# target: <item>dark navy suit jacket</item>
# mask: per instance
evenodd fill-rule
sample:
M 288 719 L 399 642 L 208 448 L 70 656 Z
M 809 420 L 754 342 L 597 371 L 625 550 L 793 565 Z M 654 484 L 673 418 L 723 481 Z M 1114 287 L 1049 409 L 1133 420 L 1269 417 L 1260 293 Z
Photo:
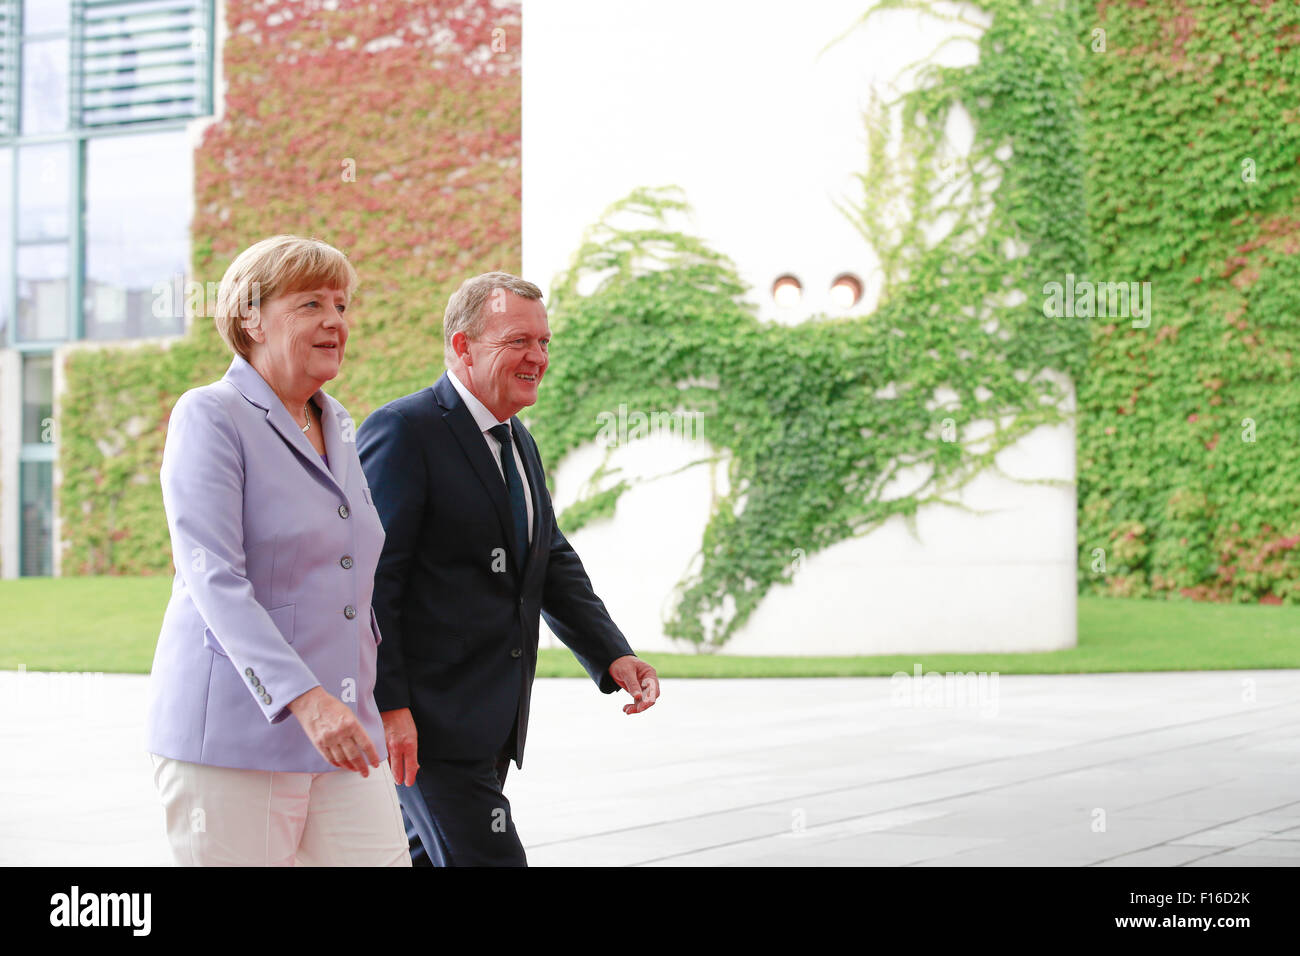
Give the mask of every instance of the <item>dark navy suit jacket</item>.
M 375 699 L 380 711 L 410 707 L 417 728 L 419 763 L 443 759 L 490 759 L 503 751 L 522 767 L 532 684 L 536 669 L 540 614 L 605 693 L 619 689 L 607 671 L 613 660 L 633 652 L 595 593 L 579 558 L 557 527 L 537 445 L 515 417 L 510 422 L 525 467 L 534 502 L 533 540 L 523 569 L 515 565 L 511 514 L 505 484 L 482 433 L 446 373 L 434 385 L 378 408 L 358 430 L 358 451 L 386 536 L 376 575 L 372 602 L 383 640 L 379 648 Z

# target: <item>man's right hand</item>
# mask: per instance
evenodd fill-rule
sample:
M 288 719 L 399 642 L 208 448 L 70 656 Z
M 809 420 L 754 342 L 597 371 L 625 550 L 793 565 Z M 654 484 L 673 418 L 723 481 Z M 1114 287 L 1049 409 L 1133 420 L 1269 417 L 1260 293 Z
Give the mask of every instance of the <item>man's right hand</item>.
M 410 786 L 414 785 L 418 769 L 417 750 L 417 731 L 409 708 L 402 708 L 381 713 L 390 765 L 394 778 L 398 785 Z

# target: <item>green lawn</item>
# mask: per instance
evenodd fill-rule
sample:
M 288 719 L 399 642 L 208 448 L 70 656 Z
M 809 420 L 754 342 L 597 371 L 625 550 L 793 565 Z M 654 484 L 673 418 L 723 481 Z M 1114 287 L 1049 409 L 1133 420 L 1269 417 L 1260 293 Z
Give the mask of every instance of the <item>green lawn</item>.
M 921 665 L 926 671 L 994 671 L 1004 674 L 1033 674 L 1138 671 L 1300 668 L 1300 607 L 1207 604 L 1091 598 L 1079 599 L 1079 647 L 1061 652 L 963 655 L 905 655 L 821 658 L 774 657 L 744 658 L 694 654 L 645 654 L 664 677 L 801 677 L 886 676 Z M 147 673 L 171 583 L 170 577 L 30 579 L 0 581 L 0 670 L 61 670 Z M 583 672 L 568 651 L 543 650 L 538 676 L 582 676 Z

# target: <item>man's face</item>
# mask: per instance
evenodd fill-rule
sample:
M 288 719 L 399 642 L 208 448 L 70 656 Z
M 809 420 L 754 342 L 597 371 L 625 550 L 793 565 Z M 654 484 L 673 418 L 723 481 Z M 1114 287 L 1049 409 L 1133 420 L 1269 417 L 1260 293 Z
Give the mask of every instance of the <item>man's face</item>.
M 484 304 L 484 329 L 479 339 L 466 341 L 467 353 L 461 356 L 468 380 L 465 384 L 501 422 L 524 408 L 537 402 L 539 384 L 549 364 L 548 350 L 550 334 L 545 308 L 540 300 L 530 300 L 504 290 L 495 290 Z

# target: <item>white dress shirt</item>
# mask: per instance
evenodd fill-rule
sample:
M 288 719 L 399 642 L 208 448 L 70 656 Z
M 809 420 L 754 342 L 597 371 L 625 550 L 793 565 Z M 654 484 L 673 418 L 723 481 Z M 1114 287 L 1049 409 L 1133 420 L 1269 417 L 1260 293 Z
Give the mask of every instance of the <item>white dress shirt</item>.
M 493 459 L 502 475 L 502 479 L 504 484 L 504 473 L 501 462 L 501 444 L 488 430 L 499 424 L 509 424 L 509 422 L 498 422 L 495 417 L 477 397 L 473 395 L 451 370 L 447 370 L 448 377 L 471 413 L 487 444 Z M 518 437 L 511 426 L 513 453 L 517 471 L 522 483 L 527 511 L 529 545 L 533 537 L 534 509 L 531 488 L 519 449 Z

